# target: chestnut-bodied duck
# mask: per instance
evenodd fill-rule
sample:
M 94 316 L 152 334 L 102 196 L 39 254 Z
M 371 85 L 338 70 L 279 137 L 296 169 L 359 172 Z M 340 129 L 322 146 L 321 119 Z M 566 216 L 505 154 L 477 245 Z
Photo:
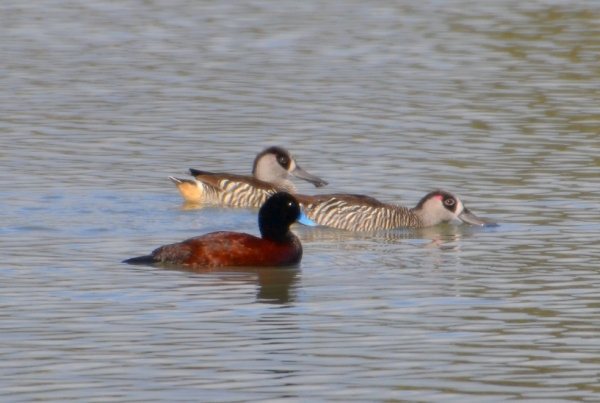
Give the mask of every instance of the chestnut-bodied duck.
M 472 225 L 481 226 L 487 223 L 469 211 L 454 193 L 443 190 L 436 190 L 424 196 L 414 208 L 409 208 L 393 204 L 384 203 L 374 198 L 362 195 L 344 194 L 327 194 L 312 196 L 296 195 L 307 218 L 315 224 L 324 226 L 353 231 L 366 231 L 402 228 L 422 228 L 456 220 Z
M 235 207 L 260 207 L 270 195 L 280 191 L 291 193 L 296 193 L 296 186 L 287 178 L 291 175 L 307 181 L 318 187 L 327 186 L 327 182 L 303 170 L 288 151 L 281 147 L 269 147 L 258 154 L 254 161 L 252 176 L 223 173 L 216 173 L 194 169 L 189 170 L 195 180 L 183 179 L 169 177 L 176 185 L 184 199 L 189 202 Z
M 261 234 L 260 238 L 246 233 L 228 232 L 215 232 L 189 239 L 182 242 L 159 247 L 150 254 L 125 260 L 124 263 L 135 264 L 149 264 L 162 263 L 185 266 L 193 268 L 204 266 L 285 266 L 299 264 L 302 257 L 302 246 L 297 236 L 290 231 L 290 226 L 301 217 L 301 211 L 298 203 L 292 195 L 284 192 L 280 192 L 271 196 L 259 210 L 258 219 L 259 229 Z

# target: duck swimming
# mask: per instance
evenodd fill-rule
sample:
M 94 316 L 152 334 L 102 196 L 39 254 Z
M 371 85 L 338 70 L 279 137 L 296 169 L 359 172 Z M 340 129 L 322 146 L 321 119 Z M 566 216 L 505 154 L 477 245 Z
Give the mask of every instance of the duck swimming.
M 257 155 L 253 165 L 252 176 L 210 172 L 193 169 L 188 170 L 196 180 L 183 179 L 168 177 L 176 185 L 184 199 L 189 202 L 235 207 L 260 207 L 270 195 L 280 191 L 291 193 L 296 193 L 296 186 L 287 178 L 291 175 L 307 181 L 318 187 L 327 186 L 327 182 L 303 170 L 288 151 L 282 147 L 269 147 Z
M 487 223 L 469 211 L 454 193 L 443 190 L 437 190 L 425 195 L 413 209 L 393 204 L 384 203 L 374 198 L 362 195 L 344 194 L 328 194 L 312 196 L 296 195 L 297 199 L 300 203 L 304 213 L 314 224 L 352 231 L 366 231 L 402 228 L 422 228 L 456 220 L 472 225 L 482 226 Z
M 278 192 L 270 197 L 259 210 L 258 221 L 261 238 L 245 233 L 219 231 L 188 239 L 182 242 L 161 246 L 148 255 L 127 259 L 123 263 L 134 264 L 144 264 L 165 263 L 192 267 L 209 266 L 284 266 L 299 264 L 302 257 L 302 246 L 297 236 L 290 231 L 290 226 L 301 217 L 300 205 L 293 196 L 285 192 Z

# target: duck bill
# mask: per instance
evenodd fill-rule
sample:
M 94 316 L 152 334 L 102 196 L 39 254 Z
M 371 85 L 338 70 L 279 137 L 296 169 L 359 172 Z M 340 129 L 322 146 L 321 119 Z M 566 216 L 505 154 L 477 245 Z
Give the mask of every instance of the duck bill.
M 460 215 L 458 215 L 458 219 L 459 219 L 463 222 L 471 225 L 482 226 L 486 224 L 487 223 L 476 216 L 472 213 L 465 207 Z
M 317 224 L 306 216 L 304 213 L 304 212 L 301 211 L 300 215 L 297 221 L 299 223 L 306 226 L 317 226 Z
M 305 171 L 297 165 L 293 171 L 289 172 L 294 176 L 300 179 L 302 179 L 311 183 L 316 187 L 323 187 L 329 184 L 325 181 L 313 175 L 312 175 Z

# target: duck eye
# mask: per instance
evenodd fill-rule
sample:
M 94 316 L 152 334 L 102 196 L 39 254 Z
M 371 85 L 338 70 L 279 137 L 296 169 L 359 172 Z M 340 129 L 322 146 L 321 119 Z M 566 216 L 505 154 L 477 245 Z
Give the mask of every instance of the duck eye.
M 285 165 L 287 165 L 288 161 L 288 159 L 286 157 L 282 156 L 278 158 L 280 159 L 279 160 L 280 164 Z
M 445 201 L 444 199 L 444 204 L 448 206 L 453 206 L 455 203 L 456 202 L 452 199 L 446 199 Z

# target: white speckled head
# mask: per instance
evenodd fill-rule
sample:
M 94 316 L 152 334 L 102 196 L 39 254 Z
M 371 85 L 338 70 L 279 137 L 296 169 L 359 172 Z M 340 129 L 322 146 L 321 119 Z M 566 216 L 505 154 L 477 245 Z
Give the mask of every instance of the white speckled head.
M 317 187 L 321 187 L 327 185 L 325 181 L 304 171 L 296 162 L 290 153 L 285 149 L 281 147 L 271 147 L 262 151 L 255 159 L 252 173 L 258 179 L 275 184 L 291 192 L 296 192 L 295 186 L 288 180 L 289 174 L 312 183 Z
M 413 210 L 422 222 L 424 226 L 436 225 L 440 223 L 458 220 L 473 225 L 481 226 L 487 224 L 468 210 L 460 200 L 457 195 L 451 192 L 442 190 L 437 190 L 424 196 Z

